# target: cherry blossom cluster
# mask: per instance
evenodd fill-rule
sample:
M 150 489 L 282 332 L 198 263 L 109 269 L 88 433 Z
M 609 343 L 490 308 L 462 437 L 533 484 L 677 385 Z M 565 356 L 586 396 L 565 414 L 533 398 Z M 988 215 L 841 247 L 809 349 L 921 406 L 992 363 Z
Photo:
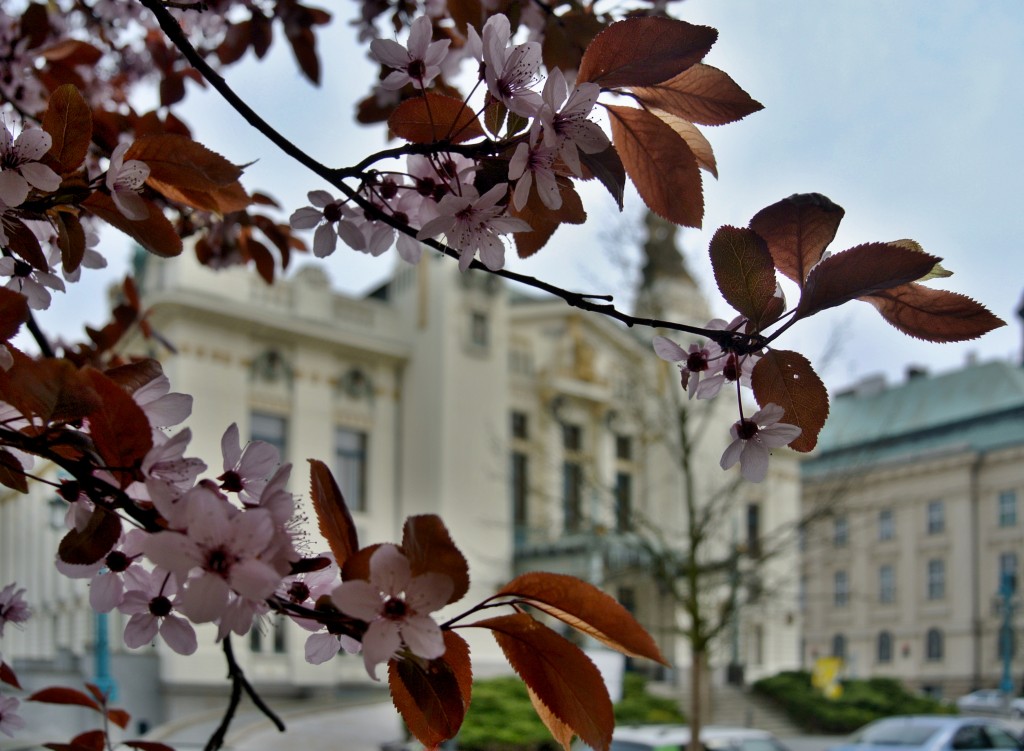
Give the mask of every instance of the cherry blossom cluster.
M 561 70 L 553 70 L 541 87 L 541 45 L 536 41 L 513 42 L 508 18 L 499 13 L 490 17 L 479 34 L 471 25 L 457 48 L 447 40 L 431 41 L 432 21 L 423 15 L 411 23 L 406 46 L 390 39 L 376 39 L 370 44 L 371 56 L 392 70 L 378 86 L 382 97 L 409 84 L 422 92 L 444 71 L 455 70 L 465 59 L 477 64 L 477 89 L 484 86 L 485 107 L 499 108 L 503 122 L 507 111 L 506 139 L 484 143 L 478 156 L 508 152 L 505 180 L 479 187 L 475 181 L 481 165 L 476 159 L 449 152 L 408 155 L 404 171 L 365 173 L 358 191 L 362 206 L 350 197 L 339 199 L 324 191 L 309 192 L 310 205 L 293 212 L 290 222 L 295 229 L 315 229 L 313 251 L 320 258 L 335 251 L 337 237 L 354 250 L 379 255 L 395 244 L 402 259 L 416 264 L 420 257 L 420 241 L 441 236 L 459 255 L 459 268 L 465 271 L 476 256 L 490 270 L 502 269 L 505 259 L 504 235 L 532 230 L 528 222 L 510 213 L 523 211 L 533 190 L 546 208 L 555 211 L 563 205 L 559 178 L 584 176 L 579 153 L 596 154 L 608 148 L 610 141 L 598 124 L 588 119 L 601 91 L 596 83 L 582 83 L 571 90 Z M 380 218 L 384 215 L 410 231 L 400 233 Z M 458 132 L 445 134 L 452 142 L 461 140 Z M 468 99 L 460 105 L 469 113 L 474 111 Z
M 24 597 L 25 588 L 18 588 L 17 583 L 9 583 L 0 590 L 0 637 L 3 637 L 5 625 L 11 623 L 16 625 L 23 623 L 29 619 L 31 612 Z M 18 713 L 20 702 L 16 697 L 0 695 L 0 732 L 10 737 L 25 726 L 25 721 Z M 5 664 L 0 655 L 0 666 Z
M 106 260 L 96 249 L 99 237 L 88 216 L 82 216 L 86 249 L 79 265 L 69 270 L 64 264 L 58 244 L 58 233 L 49 215 L 34 210 L 30 204 L 44 201 L 61 188 L 61 177 L 40 161 L 52 148 L 52 136 L 41 128 L 25 126 L 16 137 L 8 126 L 4 112 L 0 112 L 0 240 L 5 252 L 0 261 L 0 276 L 8 278 L 4 286 L 25 296 L 30 308 L 42 311 L 50 306 L 52 291 L 65 291 L 65 281 L 74 282 L 80 278 L 82 268 L 98 269 L 106 266 Z M 106 170 L 95 178 L 94 184 L 103 184 L 120 212 L 131 220 L 145 219 L 148 211 L 139 194 L 150 168 L 138 160 L 123 158 L 130 145 L 123 142 L 114 149 Z M 10 233 L 24 227 L 31 233 L 37 243 L 47 248 L 45 269 L 5 251 L 11 241 Z M 7 357 L 1 357 L 0 364 L 7 363 Z
M 726 384 L 733 384 L 739 396 L 741 387 L 750 388 L 753 368 L 762 355 L 757 352 L 736 352 L 713 341 L 693 342 L 686 349 L 664 336 L 655 336 L 653 340 L 654 351 L 662 359 L 679 365 L 682 386 L 690 399 L 711 399 L 718 395 Z M 730 427 L 731 442 L 722 455 L 720 466 L 727 470 L 739 462 L 742 476 L 752 482 L 761 482 L 766 478 L 769 464 L 770 450 L 787 445 L 801 434 L 801 427 L 779 422 L 785 413 L 781 407 L 772 403 L 767 404 L 748 418 L 743 416 L 743 402 L 739 399 L 740 419 Z M 741 316 L 730 322 L 720 319 L 712 319 L 704 328 L 711 331 L 743 332 L 748 321 Z

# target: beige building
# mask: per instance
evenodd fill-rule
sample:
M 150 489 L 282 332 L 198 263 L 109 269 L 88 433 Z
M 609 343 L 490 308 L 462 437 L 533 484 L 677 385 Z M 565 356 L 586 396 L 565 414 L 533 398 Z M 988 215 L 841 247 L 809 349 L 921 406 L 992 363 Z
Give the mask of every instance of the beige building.
M 417 267 L 400 266 L 387 284 L 360 299 L 337 294 L 320 268 L 306 267 L 271 287 L 241 268 L 214 272 L 185 257 L 168 262 L 146 257 L 139 279 L 144 305 L 152 308 L 150 323 L 178 349 L 174 355 L 141 338 L 130 343 L 129 351 L 160 357 L 174 390 L 194 394 L 191 455 L 201 456 L 219 475 L 219 436 L 234 421 L 244 436 L 274 443 L 294 466 L 292 484 L 309 519 L 307 458 L 323 459 L 332 467 L 350 504 L 362 544 L 398 540 L 406 515 L 439 513 L 470 563 L 470 595 L 450 611 L 482 599 L 522 570 L 553 570 L 581 576 L 618 596 L 653 633 L 676 668 L 662 677 L 683 679 L 690 653 L 678 633 L 683 620 L 677 605 L 651 576 L 644 546 L 656 530 L 678 557 L 686 545 L 681 466 L 674 454 L 677 404 L 682 396 L 676 371 L 653 355 L 649 332 L 632 332 L 604 317 L 580 313 L 561 302 L 523 295 L 485 273 L 459 273 L 454 263 L 429 256 Z M 691 411 L 692 424 L 708 437 L 695 445 L 694 485 L 711 534 L 701 562 L 732 562 L 706 578 L 706 598 L 716 609 L 731 595 L 742 606 L 712 662 L 715 680 L 724 680 L 726 662 L 744 664 L 751 679 L 799 664 L 796 546 L 765 563 L 758 562 L 759 545 L 791 529 L 799 508 L 797 462 L 781 451 L 766 483 L 723 491 L 737 474 L 717 467 L 733 414 Z M 341 657 L 319 667 L 306 664 L 303 655 L 304 632 L 285 621 L 270 620 L 235 650 L 249 678 L 270 696 L 309 696 L 367 683 L 361 660 Z M 109 617 L 115 681 L 123 660 L 148 659 L 159 682 L 151 722 L 197 710 L 224 687 L 224 663 L 210 631 L 200 636 L 200 653 L 183 659 L 163 648 L 128 652 L 119 646 L 120 616 Z M 52 619 L 52 628 L 10 644 L 9 655 L 29 648 L 40 664 L 53 659 L 58 645 L 79 658 L 92 652 L 96 623 L 83 611 L 85 592 L 44 569 L 37 606 Z M 707 307 L 672 243 L 672 233 L 654 224 L 640 297 L 642 310 L 703 325 Z M 27 513 L 39 516 L 47 506 L 43 488 L 27 499 L 4 495 L 0 503 L 5 540 L 3 578 L 27 581 L 38 560 L 24 553 L 16 530 Z M 490 635 L 469 631 L 477 676 L 508 669 Z M 34 549 L 52 557 L 53 540 Z M 744 583 L 733 596 L 729 581 Z M 324 548 L 311 536 L 312 552 Z
M 802 465 L 804 508 L 832 508 L 832 514 L 807 529 L 803 555 L 804 665 L 829 654 L 844 657 L 848 676 L 891 676 L 934 695 L 953 698 L 974 688 L 1000 686 L 1004 667 L 1000 630 L 1005 602 L 1019 609 L 1019 594 L 1003 599 L 1001 586 L 1017 587 L 1024 557 L 1024 373 L 1019 364 L 987 362 L 932 376 L 914 369 L 903 384 L 888 387 L 880 380 L 868 381 L 838 396 L 814 457 Z M 1011 640 L 1010 675 L 1020 691 L 1024 654 Z

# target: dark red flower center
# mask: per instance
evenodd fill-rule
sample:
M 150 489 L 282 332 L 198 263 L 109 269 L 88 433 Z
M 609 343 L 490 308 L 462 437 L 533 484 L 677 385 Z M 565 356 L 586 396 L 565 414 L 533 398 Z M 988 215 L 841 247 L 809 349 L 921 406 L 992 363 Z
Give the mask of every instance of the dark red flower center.
M 741 375 L 741 370 L 738 358 L 735 354 L 729 354 L 722 372 L 725 378 L 730 381 L 736 381 L 740 379 Z
M 298 581 L 292 583 L 288 591 L 289 596 L 294 602 L 301 603 L 308 599 L 310 595 L 310 589 L 305 583 Z
M 702 350 L 688 355 L 686 362 L 686 368 L 692 372 L 700 372 L 708 369 L 708 362 L 704 352 Z
M 323 214 L 328 223 L 334 223 L 338 221 L 342 218 L 342 213 L 341 206 L 338 202 L 333 202 L 324 207 Z
M 389 598 L 384 604 L 382 612 L 385 618 L 392 620 L 401 620 L 405 618 L 408 612 L 408 607 L 402 598 Z
M 407 71 L 410 78 L 418 80 L 422 80 L 426 73 L 426 66 L 423 60 L 418 59 L 412 61 L 408 66 Z
M 233 559 L 223 548 L 218 548 L 208 552 L 205 566 L 206 570 L 219 575 L 225 575 L 230 569 Z
M 105 563 L 107 567 L 111 572 L 118 573 L 125 571 L 131 564 L 131 559 L 121 551 L 113 551 L 105 558 Z
M 742 419 L 737 426 L 737 435 L 740 439 L 749 440 L 755 436 L 759 430 L 757 424 L 747 419 Z
M 161 595 L 152 599 L 149 604 L 149 610 L 152 615 L 158 617 L 165 617 L 171 613 L 172 609 L 172 605 L 170 601 L 167 597 Z
M 222 481 L 220 488 L 228 492 L 241 492 L 243 489 L 242 477 L 234 470 L 229 470 L 221 475 L 218 479 Z

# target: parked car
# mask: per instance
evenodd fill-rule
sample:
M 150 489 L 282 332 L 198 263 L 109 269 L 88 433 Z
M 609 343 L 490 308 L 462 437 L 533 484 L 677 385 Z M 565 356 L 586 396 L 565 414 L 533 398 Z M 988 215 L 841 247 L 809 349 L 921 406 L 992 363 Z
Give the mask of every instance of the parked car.
M 689 725 L 657 725 L 628 725 L 615 727 L 609 751 L 685 751 L 691 736 Z M 721 726 L 706 726 L 701 729 L 701 743 L 707 751 L 789 751 L 787 747 L 769 732 L 757 729 Z M 587 751 L 588 747 L 578 742 L 574 746 L 574 751 Z
M 1008 714 L 1018 718 L 1024 717 L 1024 697 L 1012 697 L 1008 703 L 1002 691 L 995 689 L 980 689 L 960 697 L 956 701 L 956 706 L 961 713 L 986 714 Z
M 980 717 L 940 715 L 920 715 L 916 716 L 896 716 L 875 721 L 858 730 L 844 743 L 831 747 L 828 751 L 961 751 L 987 749 L 1004 749 L 1008 751 L 1022 751 L 1024 747 L 1012 727 L 1000 720 Z

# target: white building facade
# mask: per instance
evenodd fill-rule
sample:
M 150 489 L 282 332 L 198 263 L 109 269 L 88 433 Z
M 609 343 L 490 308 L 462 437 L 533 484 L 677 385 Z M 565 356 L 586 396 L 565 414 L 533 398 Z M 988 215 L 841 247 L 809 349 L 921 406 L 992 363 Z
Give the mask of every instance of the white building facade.
M 386 286 L 360 299 L 334 293 L 323 271 L 310 266 L 271 287 L 241 268 L 214 272 L 185 257 L 168 262 L 148 258 L 139 283 L 150 322 L 178 351 L 173 355 L 138 337 L 127 351 L 159 357 L 175 391 L 194 395 L 191 454 L 202 457 L 219 475 L 220 437 L 227 425 L 238 423 L 242 436 L 271 442 L 293 466 L 292 485 L 309 520 L 307 459 L 322 459 L 333 469 L 353 513 L 361 543 L 400 541 L 402 523 L 409 514 L 438 513 L 469 562 L 472 586 L 466 599 L 450 607 L 451 614 L 484 598 L 521 571 L 545 569 L 572 573 L 607 589 L 635 612 L 683 676 L 689 659 L 678 608 L 646 571 L 636 540 L 652 523 L 684 546 L 680 466 L 662 420 L 681 395 L 677 374 L 654 356 L 648 341 L 604 318 L 575 311 L 558 301 L 521 296 L 490 275 L 459 271 L 445 259 L 426 258 L 417 267 L 401 267 Z M 771 597 L 743 590 L 744 607 L 717 652 L 712 667 L 743 663 L 752 679 L 799 663 L 796 546 L 761 566 L 755 553 L 760 540 L 792 525 L 799 510 L 799 483 L 795 460 L 781 451 L 765 484 L 741 487 L 717 503 L 722 523 L 708 555 L 727 556 L 741 545 L 747 553 L 736 567 L 758 568 Z M 3 580 L 19 580 L 44 620 L 6 646 L 8 655 L 54 661 L 60 648 L 79 659 L 78 671 L 89 677 L 96 628 L 83 587 L 55 576 L 51 562 L 60 532 L 48 526 L 46 488 L 37 486 L 29 497 L 1 497 Z M 303 660 L 304 632 L 283 621 L 269 620 L 235 651 L 250 680 L 270 697 L 327 695 L 368 682 L 360 660 L 342 657 L 316 667 Z M 133 652 L 121 648 L 119 616 L 109 619 L 116 681 L 120 660 L 147 660 L 158 682 L 144 712 L 150 725 L 210 706 L 207 696 L 225 688 L 223 659 L 210 631 L 200 635 L 200 653 L 184 659 L 161 647 Z M 733 414 L 710 413 L 696 456 L 695 486 L 709 504 L 730 477 L 717 467 Z M 706 323 L 703 300 L 687 274 L 645 285 L 670 303 L 660 312 L 678 311 L 696 325 Z M 502 655 L 488 635 L 467 632 L 478 677 L 504 670 Z M 309 553 L 325 549 L 311 530 Z M 23 526 L 37 530 L 28 550 Z M 141 702 L 146 691 L 139 688 L 125 700 Z

